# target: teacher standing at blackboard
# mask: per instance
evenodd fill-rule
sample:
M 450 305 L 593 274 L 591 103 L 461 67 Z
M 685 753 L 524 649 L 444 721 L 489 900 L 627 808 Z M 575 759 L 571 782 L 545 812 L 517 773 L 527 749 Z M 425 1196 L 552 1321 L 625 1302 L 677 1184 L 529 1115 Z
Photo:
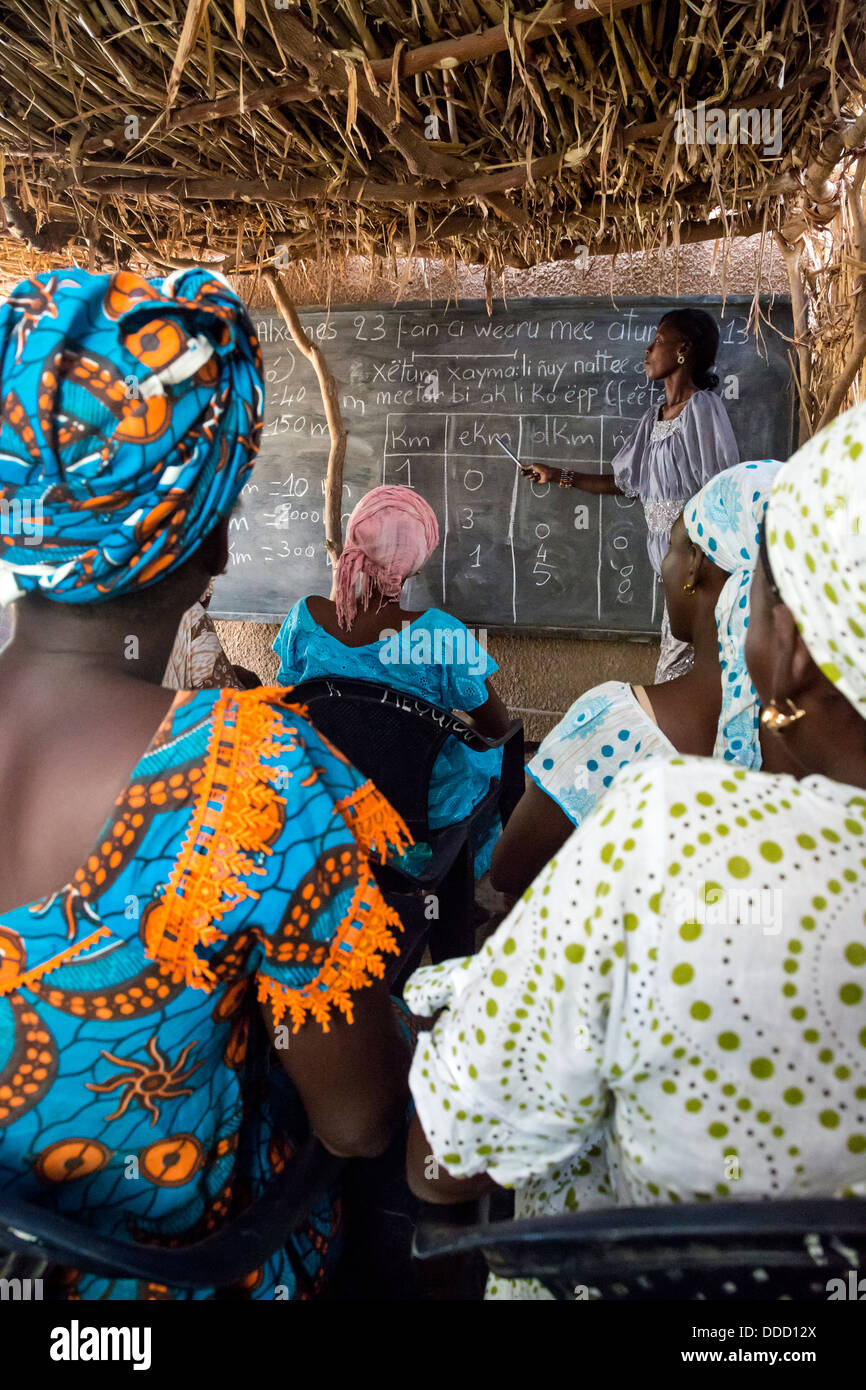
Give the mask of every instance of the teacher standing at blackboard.
M 683 307 L 663 316 L 645 356 L 645 372 L 650 381 L 664 381 L 666 400 L 657 408 L 651 405 L 612 462 L 613 473 L 605 475 L 558 469 L 537 462 L 523 471 L 536 481 L 549 482 L 595 494 L 617 494 L 641 498 L 648 528 L 648 554 L 656 576 L 660 577 L 662 560 L 667 550 L 672 524 L 685 505 L 715 474 L 739 462 L 739 452 L 725 407 L 713 390 L 719 380 L 713 371 L 720 335 L 712 316 L 700 309 Z M 672 637 L 666 606 L 662 618 L 660 658 L 655 678 L 656 684 L 683 674 L 692 666 L 692 648 Z

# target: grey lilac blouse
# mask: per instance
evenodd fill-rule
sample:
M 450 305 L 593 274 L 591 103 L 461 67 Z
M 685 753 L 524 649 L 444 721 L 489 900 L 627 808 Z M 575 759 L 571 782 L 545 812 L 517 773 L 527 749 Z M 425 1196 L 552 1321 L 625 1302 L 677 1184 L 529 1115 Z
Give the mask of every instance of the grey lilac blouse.
M 725 407 L 720 398 L 708 390 L 698 390 L 675 419 L 667 421 L 658 419 L 658 406 L 652 406 L 642 417 L 634 433 L 613 459 L 612 466 L 617 485 L 625 495 L 640 498 L 644 508 L 648 531 L 648 554 L 655 573 L 659 575 L 673 523 L 688 501 L 715 475 L 739 462 L 739 451 Z

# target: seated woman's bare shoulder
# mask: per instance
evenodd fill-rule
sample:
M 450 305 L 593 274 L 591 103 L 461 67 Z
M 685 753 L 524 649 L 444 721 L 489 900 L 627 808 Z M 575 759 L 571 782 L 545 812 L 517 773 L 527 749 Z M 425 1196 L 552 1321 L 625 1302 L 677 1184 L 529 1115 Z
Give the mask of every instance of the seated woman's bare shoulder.
M 331 619 L 336 620 L 336 609 L 333 601 L 320 595 L 308 595 L 305 601 L 311 617 L 317 622 L 321 624 Z
M 313 622 L 331 637 L 344 641 L 346 634 L 342 632 L 338 621 L 335 603 L 331 599 L 318 595 L 309 595 L 305 601 L 308 613 Z

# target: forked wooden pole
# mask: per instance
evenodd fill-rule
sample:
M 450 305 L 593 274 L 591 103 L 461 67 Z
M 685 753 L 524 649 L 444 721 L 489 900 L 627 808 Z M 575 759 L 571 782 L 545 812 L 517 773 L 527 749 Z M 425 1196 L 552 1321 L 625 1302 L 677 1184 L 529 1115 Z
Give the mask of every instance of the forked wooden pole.
M 799 395 L 799 420 L 798 447 L 803 445 L 811 435 L 811 418 L 810 405 L 812 401 L 811 388 L 812 360 L 809 346 L 807 309 L 802 276 L 799 267 L 801 248 L 799 243 L 790 244 L 781 232 L 775 232 L 776 243 L 784 260 L 790 286 L 795 349 L 797 354 L 799 369 L 798 391 Z
M 853 254 L 859 268 L 854 285 L 854 301 L 851 344 L 841 371 L 830 392 L 821 416 L 816 426 L 816 433 L 838 414 L 851 387 L 857 379 L 866 359 L 866 268 L 866 216 L 864 205 L 864 182 L 866 178 L 866 155 L 860 155 L 853 179 L 846 189 L 854 235 Z
M 312 365 L 316 373 L 322 396 L 330 438 L 330 449 L 325 479 L 324 519 L 326 547 L 333 570 L 342 552 L 342 534 L 341 511 L 343 468 L 348 434 L 343 425 L 339 396 L 339 383 L 331 371 L 319 346 L 308 337 L 301 323 L 294 304 L 285 291 L 276 272 L 271 267 L 262 272 L 275 303 L 288 328 L 297 347 Z

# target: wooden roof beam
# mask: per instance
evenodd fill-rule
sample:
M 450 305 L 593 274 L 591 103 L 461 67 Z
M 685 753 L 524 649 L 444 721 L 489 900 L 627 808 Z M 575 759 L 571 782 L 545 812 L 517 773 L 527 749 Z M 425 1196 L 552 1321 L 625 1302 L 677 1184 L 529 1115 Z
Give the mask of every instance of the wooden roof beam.
M 458 196 L 484 196 L 483 180 L 477 178 L 470 192 L 457 196 L 454 183 L 445 185 L 434 182 L 402 180 L 390 182 L 377 182 L 360 178 L 350 179 L 337 186 L 321 178 L 301 178 L 296 181 L 272 181 L 267 183 L 254 180 L 203 175 L 197 178 L 167 175 L 137 178 L 114 177 L 96 180 L 83 179 L 82 186 L 100 194 L 111 194 L 132 199 L 155 197 L 189 201 L 237 201 L 288 204 L 303 202 L 398 203 L 451 203 Z
M 658 245 L 648 244 L 645 238 L 634 235 L 619 241 L 616 234 L 609 234 L 589 244 L 576 240 L 564 240 L 552 255 L 551 260 L 563 260 L 576 259 L 576 250 L 586 244 L 591 258 L 607 256 L 629 251 L 651 251 L 659 249 Z M 439 231 L 432 237 L 416 243 L 415 252 L 430 254 L 443 252 L 443 244 L 451 237 L 458 237 L 462 240 L 485 236 L 486 228 L 483 219 L 455 214 L 453 218 L 448 218 Z M 678 240 L 680 246 L 725 238 L 724 223 L 720 219 L 709 222 L 680 223 Z M 736 238 L 757 235 L 765 228 L 764 213 L 751 213 L 741 219 L 728 217 L 729 237 Z M 514 253 L 505 252 L 502 262 L 509 268 L 524 270 L 537 263 Z M 398 238 L 394 247 L 400 253 L 408 250 L 408 242 Z M 667 249 L 672 249 L 674 243 L 668 239 Z
M 242 113 L 291 104 L 312 102 L 324 95 L 322 86 L 298 78 L 275 84 L 208 102 L 195 103 L 174 111 L 165 124 L 156 126 L 155 133 L 162 137 L 178 129 L 203 122 L 227 119 Z M 506 50 L 509 41 L 503 24 L 472 34 L 451 38 L 403 52 L 399 56 L 398 77 L 406 77 L 434 69 L 451 69 Z M 600 12 L 593 8 L 579 9 L 571 2 L 545 6 L 540 10 L 512 17 L 511 26 L 520 25 L 522 42 L 530 44 L 598 18 Z M 124 126 L 120 125 L 99 136 L 90 137 L 82 143 L 82 154 L 92 154 L 110 148 L 122 148 L 130 144 Z M 638 6 L 643 0 L 597 0 L 604 16 L 616 15 Z M 389 84 L 393 73 L 393 56 L 371 62 L 369 66 L 375 81 Z
M 810 162 L 804 177 L 804 185 L 807 195 L 818 204 L 825 203 L 829 197 L 836 198 L 838 191 L 834 185 L 827 185 L 831 175 L 846 155 L 866 143 L 866 110 L 863 110 L 858 118 L 846 125 L 831 132 L 825 139 L 816 157 Z
M 311 83 L 320 88 L 327 87 L 346 96 L 348 105 L 364 113 L 402 158 L 413 175 L 449 181 L 465 172 L 464 162 L 453 155 L 443 153 L 408 121 L 404 115 L 402 119 L 378 88 L 374 89 L 361 69 L 352 68 L 352 80 L 345 61 L 324 43 L 291 11 L 276 11 L 267 17 L 279 40 L 307 70 Z M 268 0 L 259 0 L 259 5 L 268 5 Z
M 529 182 L 529 170 L 524 162 L 489 174 L 475 172 L 446 184 L 424 180 L 377 181 L 360 178 L 349 179 L 340 184 L 317 177 L 265 182 L 203 173 L 197 176 L 170 173 L 143 177 L 101 176 L 98 164 L 80 170 L 77 186 L 98 192 L 132 198 L 159 196 L 195 201 L 254 201 L 267 203 L 328 202 L 426 204 L 454 203 L 462 199 L 477 197 L 489 202 L 502 193 L 522 188 Z M 710 184 L 693 183 L 681 186 L 674 198 L 677 203 L 693 203 L 714 198 Z M 533 159 L 530 167 L 533 180 L 556 174 L 562 163 L 561 153 Z M 55 195 L 71 186 L 64 176 L 52 184 Z M 600 198 L 591 203 L 592 215 L 602 208 Z M 742 198 L 755 197 L 755 190 L 743 189 Z M 510 213 L 520 215 L 520 210 L 509 204 Z
M 443 184 L 433 181 L 409 181 L 378 182 L 361 178 L 350 179 L 338 185 L 322 178 L 301 178 L 295 181 L 261 181 L 222 177 L 205 173 L 199 176 L 177 175 L 170 172 L 146 177 L 100 176 L 98 164 L 80 169 L 78 186 L 97 192 L 131 198 L 157 196 L 196 201 L 254 201 L 278 203 L 345 201 L 362 203 L 412 203 L 425 204 L 448 203 L 464 198 L 479 197 L 492 204 L 499 194 L 525 186 L 529 179 L 526 163 L 488 175 L 473 173 L 466 177 Z M 533 179 L 556 172 L 562 160 L 558 154 L 531 161 Z M 522 220 L 523 209 L 508 204 L 509 220 Z M 54 185 L 55 192 L 61 192 L 68 186 L 64 178 Z
M 429 140 L 381 94 L 377 83 L 363 72 L 348 68 L 344 60 L 326 45 L 294 14 L 279 11 L 266 17 L 280 43 L 285 43 L 308 71 L 313 83 L 329 85 L 346 94 L 349 109 L 361 110 L 403 159 L 411 174 L 445 183 L 471 176 L 474 172 L 472 165 L 463 159 L 441 151 Z M 485 204 L 495 216 L 513 224 L 526 224 L 527 215 L 522 208 L 513 206 L 499 194 L 495 194 Z M 350 139 L 351 117 L 347 117 L 347 133 Z M 259 5 L 267 5 L 269 0 L 259 0 Z
M 712 107 L 720 104 L 724 109 L 763 108 L 774 110 L 783 106 L 788 100 L 826 81 L 826 71 L 820 68 L 816 69 L 798 76 L 780 88 L 775 86 L 734 99 L 729 97 L 718 103 L 708 103 Z M 630 147 L 645 140 L 656 141 L 672 131 L 675 124 L 675 115 L 669 115 L 651 122 L 627 124 L 620 127 L 618 133 L 622 138 L 625 147 Z M 689 105 L 686 109 L 694 111 L 697 106 Z

